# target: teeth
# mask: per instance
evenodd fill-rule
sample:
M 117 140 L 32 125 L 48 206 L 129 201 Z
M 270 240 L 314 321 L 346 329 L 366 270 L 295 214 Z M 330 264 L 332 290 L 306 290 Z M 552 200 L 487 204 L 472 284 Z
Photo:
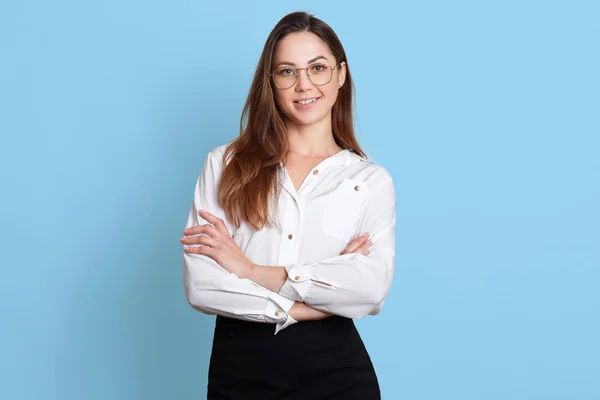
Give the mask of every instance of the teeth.
M 308 100 L 304 100 L 298 101 L 299 103 L 304 105 L 309 104 L 315 101 L 316 101 L 317 98 L 315 98 Z

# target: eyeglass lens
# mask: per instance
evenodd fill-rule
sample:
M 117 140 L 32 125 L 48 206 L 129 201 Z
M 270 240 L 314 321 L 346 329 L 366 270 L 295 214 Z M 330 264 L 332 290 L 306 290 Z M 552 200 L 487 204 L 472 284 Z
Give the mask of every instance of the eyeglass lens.
M 298 78 L 299 71 L 293 67 L 285 66 L 281 66 L 274 71 L 272 75 L 275 84 L 278 88 L 285 89 L 289 88 L 295 84 Z M 321 86 L 329 83 L 332 77 L 332 69 L 328 64 L 316 63 L 307 67 L 306 71 L 311 82 L 316 85 Z

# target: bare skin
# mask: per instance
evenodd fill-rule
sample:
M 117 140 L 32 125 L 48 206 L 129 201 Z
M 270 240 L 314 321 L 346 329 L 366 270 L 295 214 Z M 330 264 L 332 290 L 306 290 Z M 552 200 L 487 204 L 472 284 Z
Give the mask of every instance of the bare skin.
M 297 192 L 308 174 L 324 159 L 337 153 L 342 150 L 334 139 L 332 128 L 332 109 L 337 99 L 339 90 L 344 85 L 346 74 L 346 63 L 336 59 L 327 44 L 314 34 L 309 32 L 299 32 L 287 35 L 277 43 L 274 55 L 272 69 L 281 64 L 304 68 L 316 60 L 326 62 L 333 68 L 332 79 L 326 84 L 317 86 L 313 84 L 306 73 L 300 73 L 294 86 L 287 89 L 275 89 L 274 94 L 276 103 L 286 116 L 286 131 L 290 147 L 285 167 Z M 287 279 L 287 271 L 281 266 L 265 266 L 257 265 L 247 258 L 232 239 L 223 221 L 211 214 L 200 212 L 201 217 L 210 223 L 204 225 L 193 227 L 184 231 L 184 236 L 180 241 L 185 245 L 198 244 L 202 246 L 190 248 L 183 247 L 185 252 L 208 255 L 227 271 L 234 273 L 241 278 L 247 278 L 264 287 L 278 293 Z M 289 312 L 290 316 L 298 321 L 323 319 L 332 315 L 312 308 L 304 303 L 296 302 Z M 353 238 L 341 254 L 360 253 L 367 255 L 371 244 L 367 235 L 359 238 Z M 317 99 L 313 106 L 305 108 L 298 105 L 298 100 Z
M 331 314 L 315 309 L 302 302 L 295 302 L 288 314 L 296 321 L 307 321 L 324 319 L 333 316 Z M 355 235 L 341 254 L 358 253 L 368 254 L 368 249 L 371 244 L 366 233 L 365 235 L 361 236 Z
M 311 157 L 326 157 L 334 154 L 341 150 L 334 139 L 332 127 L 332 109 L 338 98 L 339 89 L 344 85 L 346 76 L 346 63 L 336 59 L 327 44 L 314 34 L 309 32 L 296 32 L 286 36 L 277 43 L 273 57 L 271 69 L 281 64 L 304 68 L 311 64 L 312 60 L 318 59 L 332 66 L 339 65 L 333 72 L 331 82 L 320 86 L 312 84 L 305 71 L 301 71 L 294 86 L 287 89 L 274 88 L 274 95 L 276 103 L 286 116 L 286 131 L 291 151 L 290 158 L 291 162 L 285 166 L 290 170 L 290 176 L 298 189 L 305 176 L 302 172 L 309 172 L 311 168 L 307 166 L 305 170 L 298 169 L 298 173 L 294 172 L 296 163 L 293 158 L 297 155 L 309 163 Z M 297 100 L 319 98 L 318 102 L 308 109 L 298 108 Z
M 226 227 L 223 220 L 207 212 L 200 211 L 200 216 L 210 223 L 192 227 L 183 231 L 185 236 L 179 240 L 184 246 L 184 252 L 194 254 L 203 254 L 213 259 L 223 268 L 229 272 L 235 273 L 238 277 L 250 279 L 256 283 L 278 293 L 287 278 L 287 271 L 281 266 L 263 266 L 255 264 L 245 256 L 234 241 Z M 319 320 L 331 316 L 330 314 L 317 310 L 304 303 L 296 302 L 289 311 L 289 315 L 297 321 Z M 361 236 L 355 235 L 340 254 L 360 253 L 368 256 L 371 243 L 367 233 Z M 195 247 L 185 247 L 190 245 L 202 245 Z
M 288 157 L 285 164 L 285 168 L 292 181 L 297 193 L 299 191 L 302 184 L 310 172 L 321 162 L 328 157 L 337 153 L 343 149 L 336 145 L 331 150 L 329 155 L 305 156 L 299 154 L 292 150 L 288 153 Z

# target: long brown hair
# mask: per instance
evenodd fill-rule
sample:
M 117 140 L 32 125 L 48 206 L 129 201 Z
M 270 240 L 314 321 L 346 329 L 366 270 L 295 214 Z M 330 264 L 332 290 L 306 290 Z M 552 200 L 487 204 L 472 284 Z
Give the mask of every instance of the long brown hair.
M 338 63 L 345 60 L 347 69 L 345 82 L 338 92 L 338 97 L 332 109 L 332 128 L 335 142 L 343 149 L 348 149 L 366 158 L 355 137 L 353 123 L 353 105 L 354 87 L 344 49 L 338 37 L 331 27 L 321 20 L 305 12 L 295 12 L 287 15 L 280 20 L 268 36 L 256 69 L 251 87 L 244 106 L 240 122 L 240 135 L 227 147 L 223 159 L 224 166 L 219 187 L 219 201 L 225 212 L 228 220 L 238 227 L 243 219 L 256 230 L 273 223 L 269 210 L 271 200 L 276 201 L 277 187 L 277 175 L 281 162 L 285 162 L 289 147 L 285 125 L 285 116 L 277 106 L 275 102 L 272 82 L 269 76 L 276 43 L 288 34 L 298 32 L 310 32 L 316 35 L 327 44 Z

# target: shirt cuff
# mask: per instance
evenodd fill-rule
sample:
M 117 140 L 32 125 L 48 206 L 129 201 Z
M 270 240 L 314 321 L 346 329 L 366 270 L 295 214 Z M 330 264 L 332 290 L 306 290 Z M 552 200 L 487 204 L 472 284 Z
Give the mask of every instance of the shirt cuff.
M 286 321 L 280 322 L 276 324 L 276 326 L 274 334 L 275 335 L 280 331 L 298 322 L 292 318 L 288 313 Z
M 295 264 L 283 265 L 283 268 L 287 271 L 288 277 L 279 292 L 280 294 L 295 301 L 304 302 L 305 296 L 312 284 L 311 277 L 312 279 L 312 265 L 310 264 L 299 265 Z
M 296 301 L 286 297 L 275 292 L 270 292 L 268 296 L 271 300 L 275 303 L 287 314 Z
M 289 311 L 293 305 L 294 305 L 295 301 L 280 295 L 274 292 L 270 292 L 268 295 L 268 299 L 267 306 L 265 312 L 265 317 L 267 321 L 276 322 L 282 322 L 286 320 Z

